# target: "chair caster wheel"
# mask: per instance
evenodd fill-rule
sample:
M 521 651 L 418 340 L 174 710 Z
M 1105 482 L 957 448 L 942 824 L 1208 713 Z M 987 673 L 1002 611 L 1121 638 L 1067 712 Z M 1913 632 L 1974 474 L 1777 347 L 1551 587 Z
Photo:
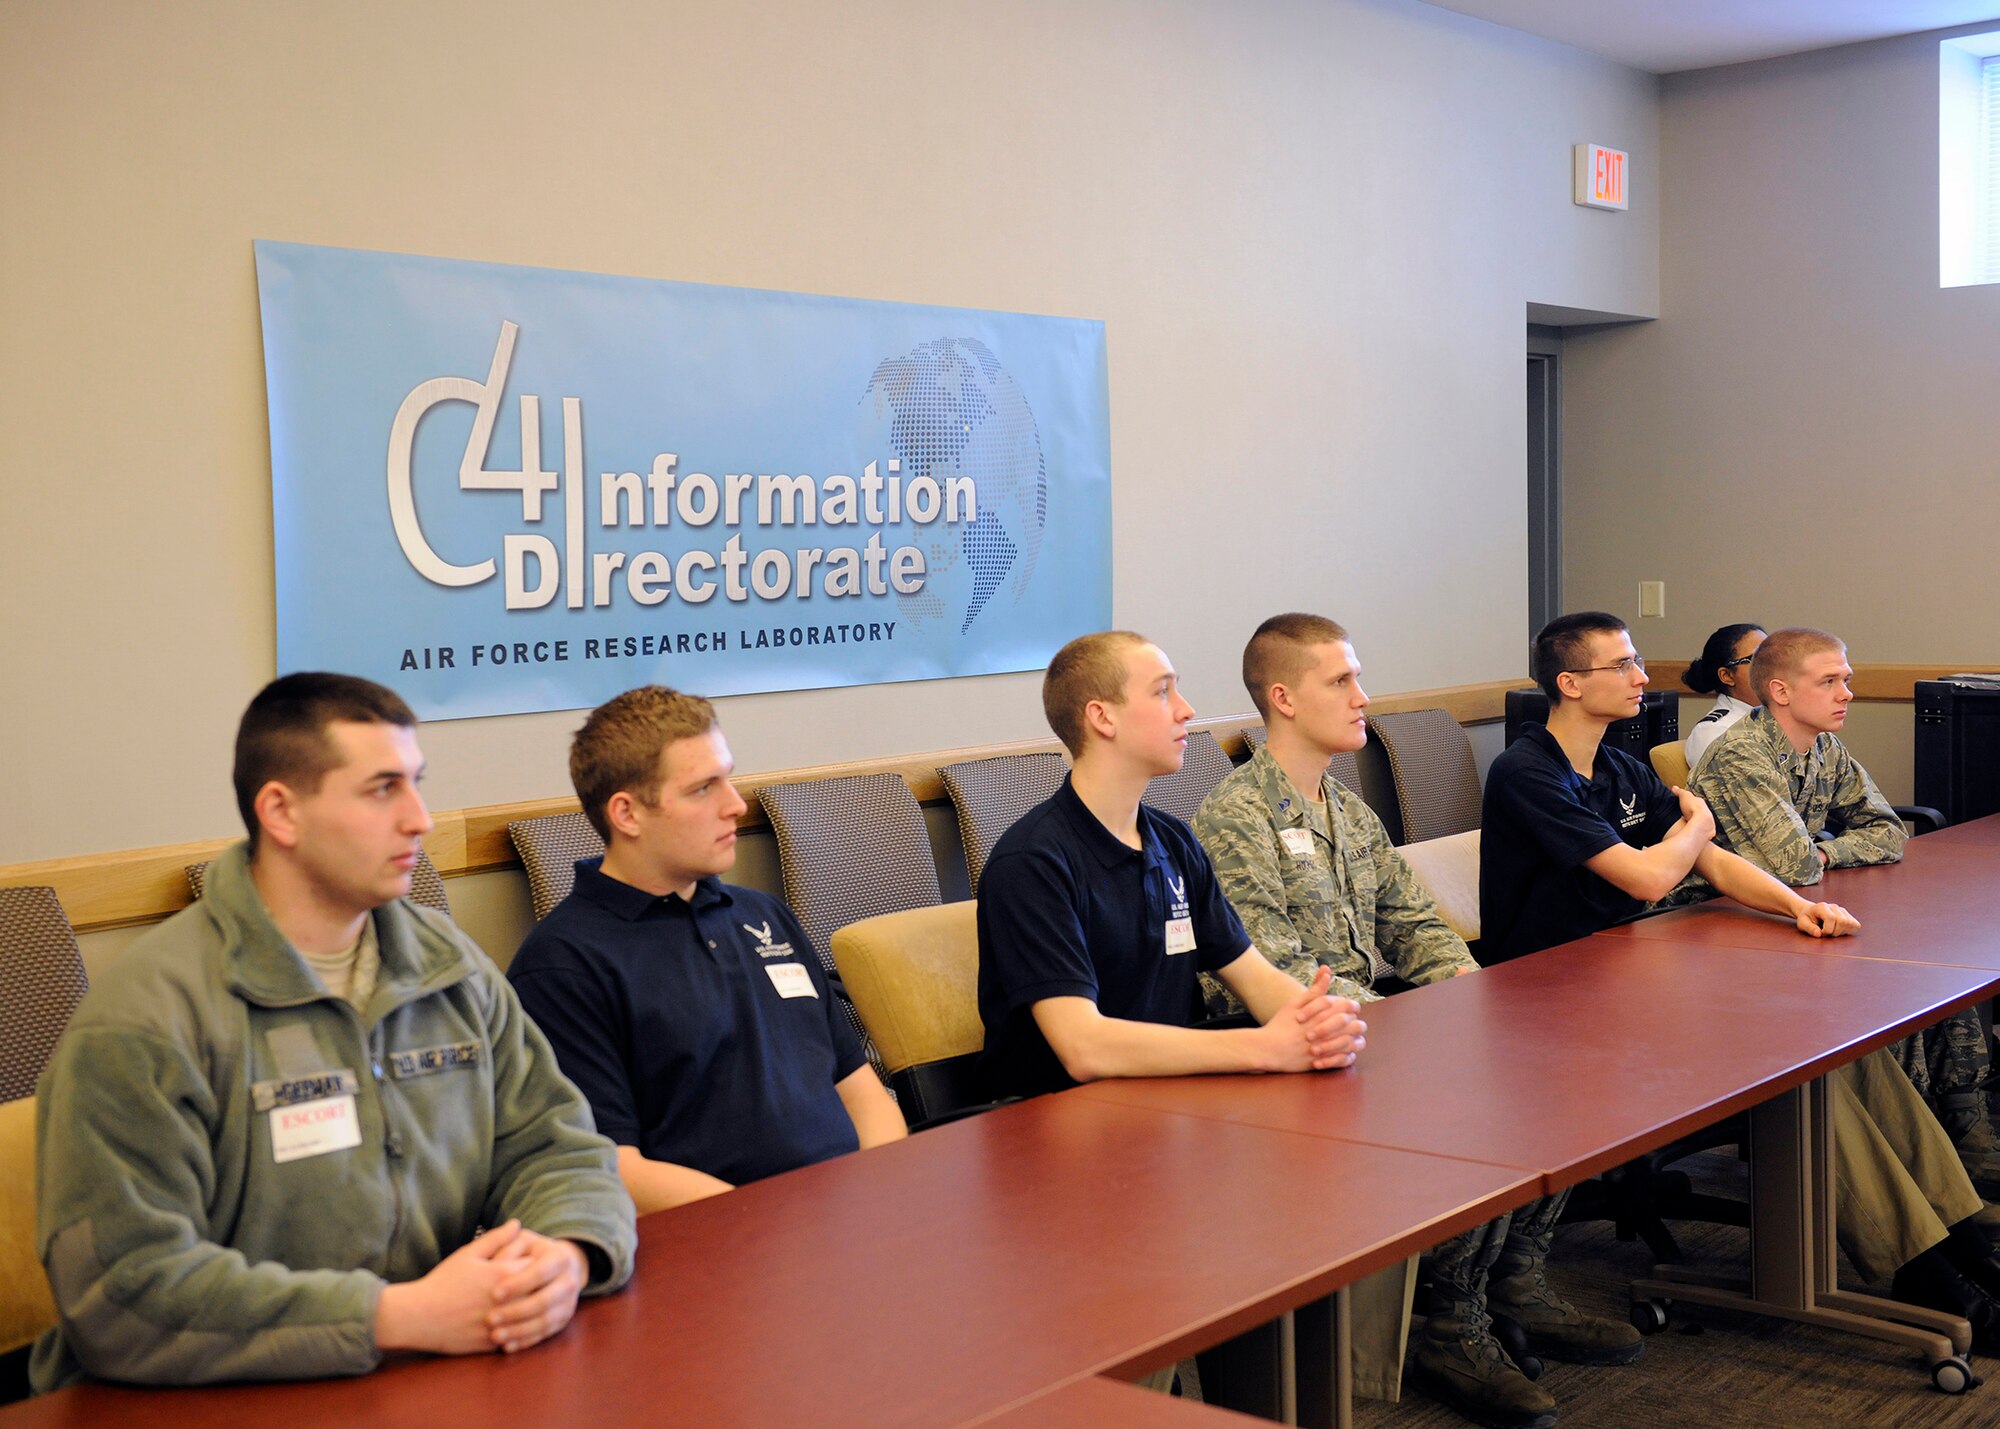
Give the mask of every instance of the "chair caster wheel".
M 1636 1302 L 1631 1309 L 1630 1321 L 1642 1335 L 1652 1335 L 1666 1328 L 1669 1322 L 1668 1312 L 1664 1302 L 1652 1300 Z
M 1935 1388 L 1943 1393 L 1955 1395 L 1963 1393 L 1982 1382 L 1973 1375 L 1968 1360 L 1959 1356 L 1953 1356 L 1937 1362 L 1931 1366 L 1931 1377 Z
M 1542 1359 L 1528 1350 L 1525 1333 L 1517 1322 L 1505 1316 L 1495 1314 L 1492 1318 L 1493 1331 L 1507 1355 L 1524 1377 L 1532 1382 L 1541 1378 L 1545 1367 Z

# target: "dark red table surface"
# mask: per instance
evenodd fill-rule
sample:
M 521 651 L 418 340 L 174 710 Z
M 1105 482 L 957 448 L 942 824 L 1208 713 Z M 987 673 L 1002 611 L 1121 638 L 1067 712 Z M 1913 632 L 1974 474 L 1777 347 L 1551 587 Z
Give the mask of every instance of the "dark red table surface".
M 1993 846 L 2000 845 L 2000 814 L 1994 814 L 1921 836 L 1924 841 L 1953 845 L 1974 845 Z
M 1141 1374 L 1240 1332 L 1534 1197 L 1539 1179 L 1524 1171 L 1107 1105 L 1071 1093 L 1030 1101 L 643 1220 L 637 1281 L 624 1294 L 588 1303 L 562 1338 L 517 1357 L 405 1361 L 361 1379 L 214 1390 L 136 1391 L 92 1384 L 0 1412 L 0 1425 L 414 1425 L 952 1425 L 1001 1411 L 1099 1373 Z
M 2000 845 L 1939 843 L 1936 834 L 1910 840 L 1901 863 L 1828 870 L 1820 884 L 1799 891 L 1805 896 L 1846 906 L 1862 924 L 1859 932 L 1846 938 L 1818 940 L 1801 937 L 1790 920 L 1752 912 L 1730 901 L 1720 899 L 1627 923 L 1601 936 L 1793 952 L 1804 950 L 1828 955 L 2000 970 Z
M 1860 937 L 1817 944 L 1782 922 L 1721 904 L 1680 911 L 1372 1006 L 1370 1044 L 1358 1069 L 1328 1075 L 1107 1083 L 1023 1104 L 643 1220 L 639 1276 L 624 1294 L 586 1304 L 565 1336 L 520 1357 L 401 1361 L 363 1379 L 203 1390 L 137 1391 L 93 1384 L 0 1411 L 0 1425 L 434 1425 L 441 1421 L 549 1425 L 768 1424 L 1175 1423 L 1193 1408 L 1144 1398 L 1093 1376 L 1143 1373 L 1270 1318 L 1554 1187 L 1581 1179 L 1885 1044 L 2000 984 L 2000 816 L 1913 841 L 1903 865 L 1831 873 L 1825 891 L 1864 920 Z
M 1601 935 L 1368 1005 L 1368 1046 L 1356 1068 L 1333 1073 L 1252 1079 L 1209 1077 L 1098 1083 L 1075 1094 L 1108 1103 L 1518 1167 L 1542 1173 L 1546 1190 L 1570 1185 L 1880 1047 L 2000 986 L 1994 971 L 1847 958 L 1746 956 L 1740 949 Z

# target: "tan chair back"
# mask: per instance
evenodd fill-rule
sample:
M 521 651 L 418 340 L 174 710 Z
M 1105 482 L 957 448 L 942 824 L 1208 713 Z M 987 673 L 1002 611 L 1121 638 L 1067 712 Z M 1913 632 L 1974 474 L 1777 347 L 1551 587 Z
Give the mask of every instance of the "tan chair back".
M 1686 788 L 1690 773 L 1686 755 L 1686 744 L 1684 740 L 1654 745 L 1649 752 L 1649 758 L 1653 768 L 1662 781 L 1671 787 Z
M 1148 805 L 1167 812 L 1186 823 L 1191 823 L 1206 797 L 1235 767 L 1212 733 L 1206 730 L 1192 730 L 1189 734 L 1180 771 L 1152 779 L 1142 797 Z
M 984 1030 L 977 1004 L 978 954 L 975 901 L 969 900 L 888 914 L 851 923 L 835 932 L 830 943 L 838 971 L 890 1074 L 982 1050 Z
M 35 1252 L 35 1098 L 31 1096 L 0 1103 L 0 1353 L 8 1353 L 28 1344 L 57 1322 L 57 1314 L 45 1274 Z
M 1399 851 L 1438 904 L 1448 926 L 1469 944 L 1480 937 L 1479 873 L 1480 869 L 1480 831 L 1476 829 L 1400 847 Z
M 88 985 L 79 946 L 54 889 L 46 886 L 0 887 L 0 1100 L 29 1096 Z
M 602 856 L 606 851 L 604 842 L 582 811 L 509 822 L 507 831 L 528 876 L 533 916 L 539 922 L 570 893 L 574 884 L 576 862 L 581 859 Z
M 1387 756 L 1393 774 L 1404 842 L 1423 842 L 1478 828 L 1481 817 L 1482 792 L 1470 740 L 1456 720 L 1447 710 L 1432 708 L 1369 716 L 1369 732 Z
M 983 867 L 998 840 L 1021 816 L 1058 792 L 1068 769 L 1064 756 L 1051 752 L 1001 756 L 940 766 L 938 772 L 955 809 L 967 869 L 969 889 L 976 896 Z

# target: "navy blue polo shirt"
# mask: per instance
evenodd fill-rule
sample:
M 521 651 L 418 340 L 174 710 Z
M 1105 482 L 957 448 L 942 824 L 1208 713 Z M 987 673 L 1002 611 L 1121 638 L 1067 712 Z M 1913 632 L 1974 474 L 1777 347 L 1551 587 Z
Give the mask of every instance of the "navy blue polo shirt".
M 1480 880 L 1481 936 L 1475 950 L 1481 963 L 1490 965 L 1595 933 L 1639 913 L 1646 905 L 1582 865 L 1620 841 L 1642 850 L 1659 842 L 1681 815 L 1678 800 L 1647 764 L 1620 750 L 1599 745 L 1589 780 L 1578 776 L 1556 739 L 1541 725 L 1530 726 L 1495 759 L 1487 774 L 1483 800 Z
M 595 857 L 577 862 L 574 890 L 528 936 L 508 971 L 522 1004 L 554 1048 L 560 1068 L 590 1102 L 599 1132 L 651 1159 L 686 1165 L 738 1185 L 858 1149 L 857 1134 L 835 1084 L 865 1064 L 864 1054 L 804 932 L 782 900 L 704 877 L 689 900 L 652 895 L 605 875 Z
M 1055 996 L 1086 996 L 1109 1018 L 1186 1026 L 1202 1016 L 1197 971 L 1214 972 L 1238 959 L 1252 942 L 1221 891 L 1208 857 L 1185 823 L 1142 803 L 1137 821 L 1144 849 L 1131 849 L 1104 827 L 1077 796 L 1067 778 L 1059 791 L 1018 820 L 998 841 L 981 875 L 977 913 L 979 952 L 978 997 L 986 1038 L 980 1072 L 992 1096 L 1033 1095 L 1074 1085 L 1032 1016 L 1032 1003 Z M 1195 942 L 1186 952 L 1167 952 L 1168 920 L 1189 919 Z

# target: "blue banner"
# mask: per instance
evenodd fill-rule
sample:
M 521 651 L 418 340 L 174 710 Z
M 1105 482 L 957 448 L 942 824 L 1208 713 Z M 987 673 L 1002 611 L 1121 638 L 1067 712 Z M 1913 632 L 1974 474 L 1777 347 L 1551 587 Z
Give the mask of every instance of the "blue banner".
M 393 686 L 426 718 L 586 707 L 650 681 L 712 696 L 1038 669 L 1067 638 L 1111 623 L 1107 358 L 1102 322 L 748 290 L 259 241 L 255 244 L 271 431 L 279 671 L 333 668 Z

